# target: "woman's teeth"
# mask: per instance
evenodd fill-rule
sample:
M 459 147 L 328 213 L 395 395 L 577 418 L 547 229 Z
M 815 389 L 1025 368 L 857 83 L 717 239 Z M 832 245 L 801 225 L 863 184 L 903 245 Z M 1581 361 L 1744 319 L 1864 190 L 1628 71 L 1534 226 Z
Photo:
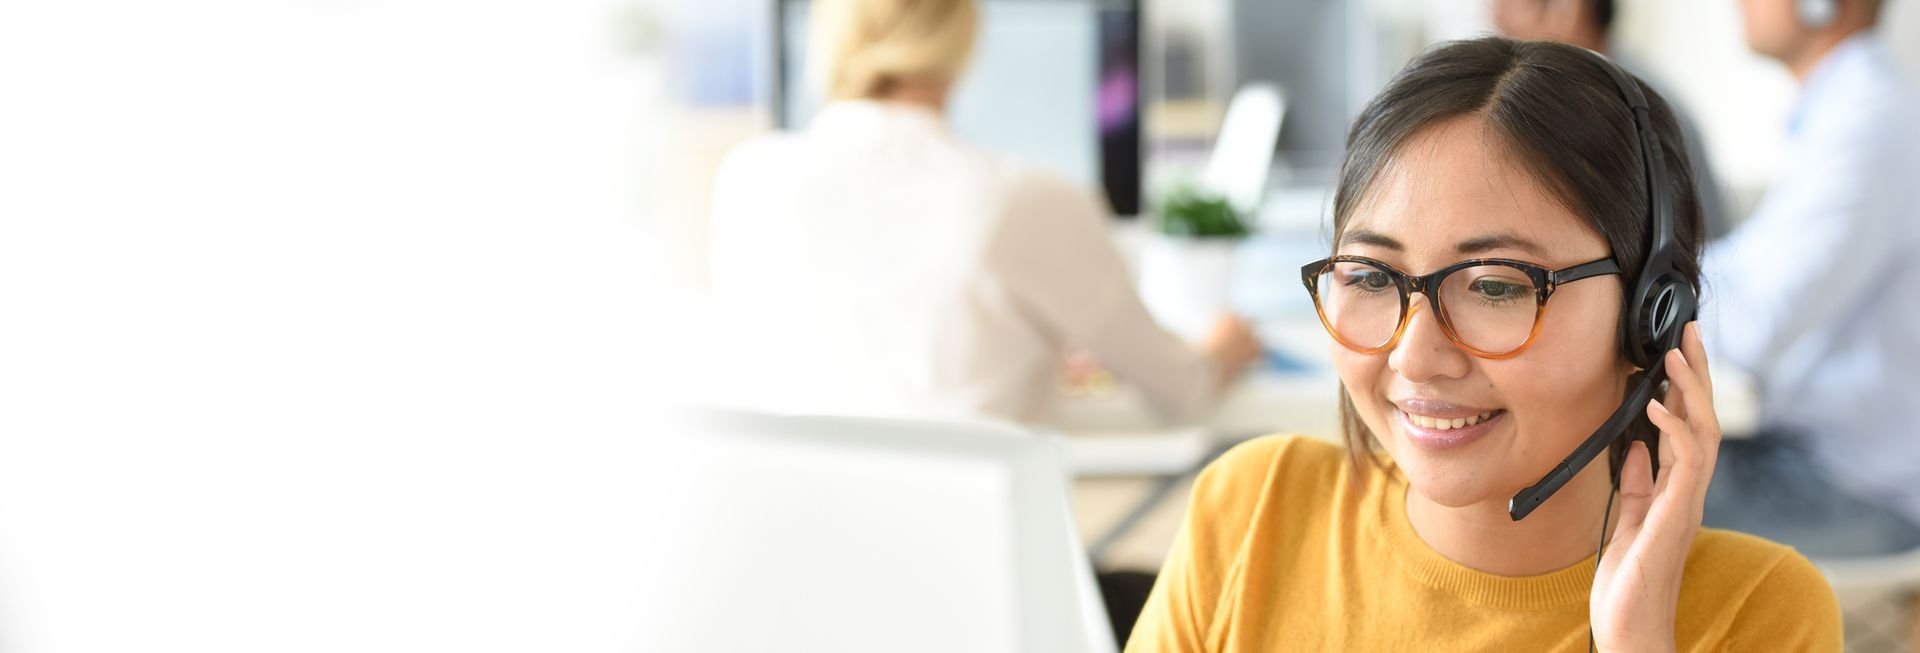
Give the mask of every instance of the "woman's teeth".
M 1500 411 L 1496 410 L 1478 415 L 1462 418 L 1447 419 L 1404 413 L 1409 421 L 1418 426 L 1429 429 L 1445 431 L 1473 425 L 1491 418 Z

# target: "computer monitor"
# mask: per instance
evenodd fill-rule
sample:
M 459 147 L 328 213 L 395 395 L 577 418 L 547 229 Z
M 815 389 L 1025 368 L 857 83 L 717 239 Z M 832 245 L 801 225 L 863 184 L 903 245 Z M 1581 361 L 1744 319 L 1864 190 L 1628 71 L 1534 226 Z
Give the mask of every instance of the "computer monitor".
M 1258 82 L 1275 83 L 1286 92 L 1286 120 L 1280 134 L 1279 150 L 1295 180 L 1316 184 L 1331 184 L 1345 150 L 1345 137 L 1352 120 L 1387 79 L 1367 53 L 1374 50 L 1376 23 L 1365 4 L 1336 0 L 1292 0 L 1284 3 L 1265 0 L 1230 0 L 1235 87 Z
M 1134 216 L 1141 210 L 1141 117 L 1140 16 L 1138 0 L 983 0 L 979 34 L 969 63 L 948 105 L 953 130 L 971 143 L 1037 164 L 1087 186 L 1102 188 L 1115 215 Z M 822 104 L 818 85 L 806 79 L 810 0 L 775 0 L 772 95 L 776 124 L 784 129 L 805 127 Z

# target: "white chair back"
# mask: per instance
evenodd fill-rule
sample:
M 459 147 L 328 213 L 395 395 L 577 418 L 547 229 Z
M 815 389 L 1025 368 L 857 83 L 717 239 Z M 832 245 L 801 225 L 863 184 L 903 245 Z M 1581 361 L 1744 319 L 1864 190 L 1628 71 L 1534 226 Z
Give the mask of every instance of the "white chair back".
M 676 540 L 662 564 L 662 582 L 648 589 L 669 604 L 661 630 L 647 634 L 651 651 L 1008 651 L 1109 653 L 1116 648 L 1086 555 L 1072 524 L 1059 440 L 998 425 L 823 417 L 779 417 L 739 413 L 714 413 L 703 416 L 686 455 L 692 481 L 676 493 L 680 516 L 661 533 Z

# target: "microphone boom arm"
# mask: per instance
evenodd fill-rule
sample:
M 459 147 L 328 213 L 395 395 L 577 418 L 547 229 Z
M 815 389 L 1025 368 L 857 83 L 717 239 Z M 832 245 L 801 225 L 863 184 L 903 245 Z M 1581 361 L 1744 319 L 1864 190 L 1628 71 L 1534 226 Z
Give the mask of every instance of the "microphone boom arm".
M 1631 387 L 1624 401 L 1608 420 L 1566 458 L 1535 484 L 1524 489 L 1509 500 L 1509 515 L 1514 522 L 1523 519 L 1574 477 L 1582 469 L 1624 433 L 1629 426 L 1644 413 L 1655 389 L 1665 380 L 1664 365 L 1665 357 L 1661 356 L 1647 369 Z M 1657 458 L 1658 452 L 1649 450 Z

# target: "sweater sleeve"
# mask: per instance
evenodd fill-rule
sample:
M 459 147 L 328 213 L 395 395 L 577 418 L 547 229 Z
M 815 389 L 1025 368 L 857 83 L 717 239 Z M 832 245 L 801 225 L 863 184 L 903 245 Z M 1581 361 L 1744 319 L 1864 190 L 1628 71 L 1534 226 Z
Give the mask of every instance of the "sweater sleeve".
M 1763 576 L 1735 616 L 1722 650 L 1735 651 L 1760 651 L 1839 652 L 1843 650 L 1842 616 L 1833 590 L 1821 572 L 1805 558 L 1797 553 L 1788 550 Z
M 989 246 L 987 267 L 1028 314 L 1033 315 L 1064 343 L 1085 347 L 1117 376 L 1140 389 L 1164 416 L 1180 421 L 1195 420 L 1211 407 L 1217 396 L 1214 367 L 1202 354 L 1156 324 L 1135 291 L 1128 271 L 1103 224 L 1098 204 L 1081 190 L 1060 179 L 1030 171 L 1014 180 L 1001 221 Z
M 1218 606 L 1230 601 L 1244 548 L 1265 488 L 1282 463 L 1295 438 L 1268 435 L 1240 444 L 1209 465 L 1195 479 L 1187 514 L 1127 644 L 1127 652 L 1193 652 L 1210 650 Z

